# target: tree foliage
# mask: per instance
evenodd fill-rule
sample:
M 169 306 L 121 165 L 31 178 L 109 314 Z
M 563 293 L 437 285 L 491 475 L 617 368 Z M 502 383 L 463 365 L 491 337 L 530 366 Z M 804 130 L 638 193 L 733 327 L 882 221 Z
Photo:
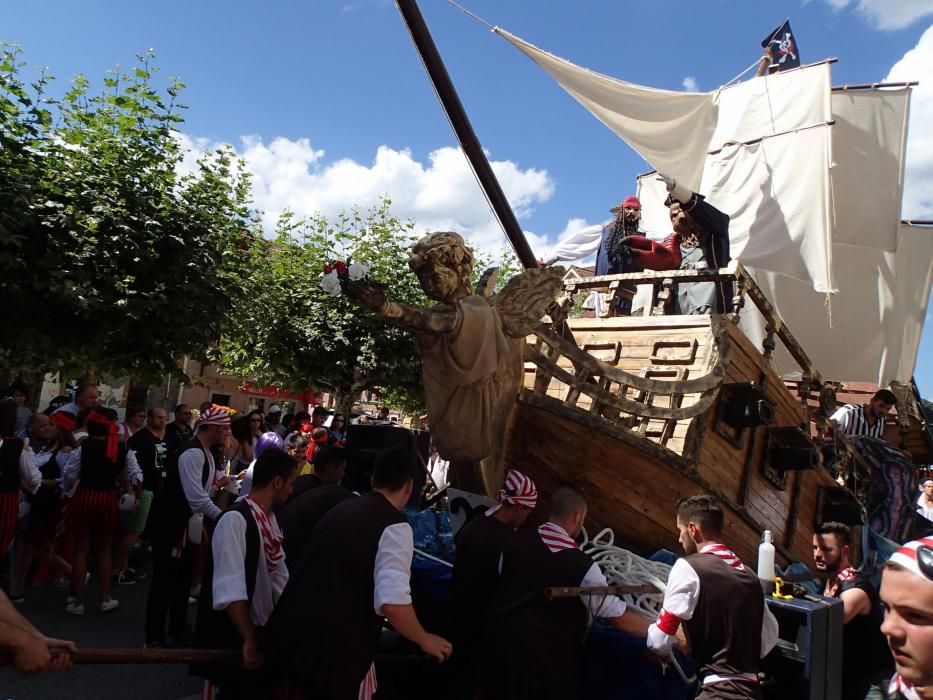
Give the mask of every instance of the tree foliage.
M 229 148 L 217 149 L 201 159 L 190 174 L 180 173 L 182 157 L 175 131 L 182 121 L 178 97 L 184 85 L 173 78 L 163 90 L 155 88 L 151 54 L 140 56 L 132 69 L 109 71 L 100 92 L 92 92 L 89 79 L 79 75 L 59 99 L 49 96 L 49 76 L 42 74 L 26 85 L 19 48 L 3 45 L 0 55 L 0 291 L 6 304 L 6 330 L 0 343 L 0 363 L 7 371 L 98 370 L 150 379 L 176 369 L 177 358 L 186 353 L 200 358 L 221 335 L 221 328 L 242 291 L 253 229 L 247 173 Z
M 411 247 L 417 239 L 414 222 L 400 220 L 391 213 L 391 202 L 386 199 L 366 212 L 352 210 L 331 221 L 320 215 L 303 221 L 286 212 L 278 221 L 276 239 L 258 246 L 251 261 L 251 289 L 243 306 L 235 312 L 214 361 L 231 373 L 255 377 L 258 382 L 300 392 L 310 387 L 335 393 L 339 409 L 346 411 L 362 390 L 379 388 L 381 401 L 414 414 L 424 410 L 420 354 L 415 336 L 358 307 L 344 296 L 329 297 L 319 286 L 325 264 L 338 260 L 366 263 L 371 278 L 383 284 L 393 300 L 421 307 L 432 306 L 407 266 Z M 501 281 L 518 268 L 513 255 L 503 258 Z M 477 278 L 489 261 L 480 255 L 473 269 Z

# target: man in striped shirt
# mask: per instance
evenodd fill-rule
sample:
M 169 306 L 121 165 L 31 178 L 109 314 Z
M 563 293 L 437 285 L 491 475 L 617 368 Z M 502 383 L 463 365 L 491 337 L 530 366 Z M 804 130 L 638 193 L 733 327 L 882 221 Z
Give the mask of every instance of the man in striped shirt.
M 830 417 L 836 424 L 838 430 L 849 437 L 866 436 L 883 439 L 885 424 L 885 416 L 898 402 L 893 392 L 887 389 L 881 389 L 875 393 L 868 404 L 847 404 L 837 409 Z

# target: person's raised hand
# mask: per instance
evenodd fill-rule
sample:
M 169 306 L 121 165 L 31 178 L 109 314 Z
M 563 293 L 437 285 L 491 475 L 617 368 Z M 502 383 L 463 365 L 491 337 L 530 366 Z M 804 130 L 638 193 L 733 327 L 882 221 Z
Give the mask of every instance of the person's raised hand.
M 452 644 L 445 639 L 439 636 L 431 634 L 426 634 L 419 646 L 424 653 L 434 658 L 439 662 L 445 661 L 452 654 Z
M 676 186 L 676 181 L 670 176 L 658 171 L 656 179 L 660 181 L 665 183 L 668 192 L 671 192 Z

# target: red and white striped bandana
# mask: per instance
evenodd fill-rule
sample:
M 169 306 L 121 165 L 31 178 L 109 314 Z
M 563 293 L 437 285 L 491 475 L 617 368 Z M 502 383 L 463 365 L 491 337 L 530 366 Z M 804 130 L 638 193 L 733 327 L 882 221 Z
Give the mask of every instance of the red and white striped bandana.
M 731 567 L 739 571 L 745 571 L 744 565 L 737 555 L 724 545 L 717 543 L 706 545 L 700 549 L 700 553 L 710 553 L 715 555 Z
M 259 504 L 247 495 L 244 500 L 248 504 L 259 527 L 264 550 L 267 569 L 271 575 L 274 571 L 279 561 L 284 556 L 282 548 L 283 536 L 276 522 L 268 517 Z
M 552 522 L 548 522 L 538 527 L 538 533 L 544 543 L 552 553 L 556 553 L 562 550 L 576 548 L 576 543 L 562 527 Z
M 212 406 L 204 411 L 200 416 L 197 422 L 197 427 L 216 425 L 230 425 L 231 422 L 230 413 L 222 408 Z
M 933 584 L 933 536 L 927 536 L 907 543 L 898 549 L 891 557 L 889 561 L 897 564 L 927 581 Z
M 920 697 L 912 684 L 895 674 L 890 683 L 888 691 L 888 695 L 893 698 L 898 697 L 902 697 L 906 700 L 920 700 Z
M 523 506 L 533 509 L 537 502 L 538 493 L 534 482 L 524 474 L 516 470 L 508 470 L 503 487 L 497 494 L 497 504 L 486 511 L 486 516 L 491 515 L 500 509 L 504 503 Z

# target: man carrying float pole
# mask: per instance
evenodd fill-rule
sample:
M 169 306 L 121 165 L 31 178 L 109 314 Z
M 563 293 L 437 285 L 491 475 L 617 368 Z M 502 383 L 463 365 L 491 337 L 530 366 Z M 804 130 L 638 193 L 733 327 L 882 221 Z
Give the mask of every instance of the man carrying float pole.
M 676 642 L 678 630 L 683 625 L 690 647 L 691 654 L 699 667 L 702 678 L 699 700 L 762 699 L 758 681 L 759 662 L 778 641 L 778 623 L 766 606 L 758 577 L 722 542 L 723 510 L 718 500 L 709 495 L 696 495 L 681 500 L 677 505 L 677 524 L 679 540 L 687 555 L 676 562 L 670 573 L 661 614 L 648 630 L 648 647 L 660 656 L 667 658 Z

